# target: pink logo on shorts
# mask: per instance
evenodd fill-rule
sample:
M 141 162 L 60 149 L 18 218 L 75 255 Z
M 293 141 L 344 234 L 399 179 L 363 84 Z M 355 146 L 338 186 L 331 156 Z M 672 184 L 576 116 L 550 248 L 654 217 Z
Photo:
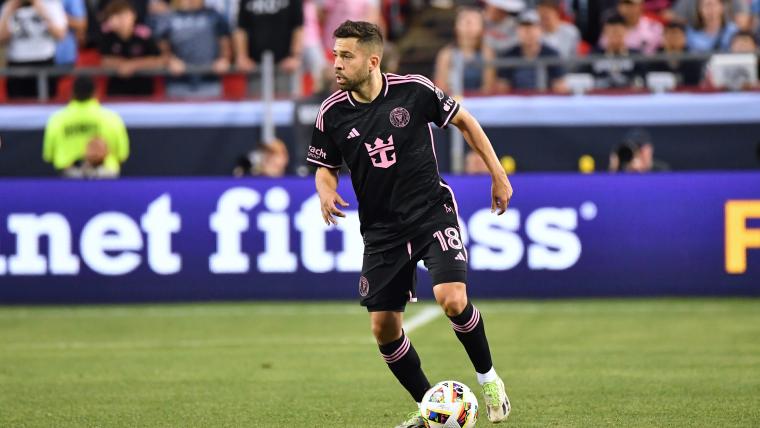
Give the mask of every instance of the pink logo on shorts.
M 369 284 L 367 278 L 363 276 L 361 276 L 359 282 L 359 293 L 362 297 L 366 297 L 368 295 L 369 289 Z

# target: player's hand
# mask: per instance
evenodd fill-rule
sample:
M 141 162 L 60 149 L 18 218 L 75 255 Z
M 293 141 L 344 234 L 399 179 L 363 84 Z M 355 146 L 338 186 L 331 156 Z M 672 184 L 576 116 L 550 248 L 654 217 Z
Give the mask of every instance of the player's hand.
M 323 219 L 327 225 L 333 224 L 337 225 L 337 220 L 335 216 L 343 218 L 346 217 L 345 213 L 340 210 L 337 205 L 343 207 L 347 207 L 349 204 L 343 200 L 343 198 L 336 192 L 332 192 L 325 195 L 320 194 L 321 208 Z
M 505 173 L 500 175 L 494 176 L 492 180 L 492 201 L 491 212 L 495 212 L 499 215 L 503 215 L 506 210 L 513 193 L 513 189 Z

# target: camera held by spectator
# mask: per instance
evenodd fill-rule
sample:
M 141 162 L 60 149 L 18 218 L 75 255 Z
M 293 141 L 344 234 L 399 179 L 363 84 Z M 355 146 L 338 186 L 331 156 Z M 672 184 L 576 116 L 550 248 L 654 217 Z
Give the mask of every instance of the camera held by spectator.
M 289 159 L 289 155 L 286 145 L 279 139 L 275 139 L 270 142 L 260 144 L 258 148 L 239 158 L 233 172 L 234 177 L 254 176 L 271 177 L 281 177 L 285 174 Z

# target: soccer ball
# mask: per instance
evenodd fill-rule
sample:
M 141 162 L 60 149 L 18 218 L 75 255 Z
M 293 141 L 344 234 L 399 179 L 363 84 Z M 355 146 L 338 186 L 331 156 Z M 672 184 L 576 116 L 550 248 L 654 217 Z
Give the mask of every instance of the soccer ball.
M 431 428 L 470 428 L 475 427 L 478 415 L 478 403 L 474 393 L 465 385 L 459 381 L 447 380 L 438 383 L 426 392 L 420 405 L 420 411 L 426 427 Z

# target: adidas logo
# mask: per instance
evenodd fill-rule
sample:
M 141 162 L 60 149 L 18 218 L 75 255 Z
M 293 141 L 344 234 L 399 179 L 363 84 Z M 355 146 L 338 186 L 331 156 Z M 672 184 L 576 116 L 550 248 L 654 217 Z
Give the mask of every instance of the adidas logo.
M 349 134 L 348 133 L 347 139 L 351 139 L 360 136 L 359 132 L 354 128 L 352 128 L 352 129 Z
M 462 252 L 461 251 L 455 256 L 455 260 L 465 261 L 466 263 L 466 260 Z

